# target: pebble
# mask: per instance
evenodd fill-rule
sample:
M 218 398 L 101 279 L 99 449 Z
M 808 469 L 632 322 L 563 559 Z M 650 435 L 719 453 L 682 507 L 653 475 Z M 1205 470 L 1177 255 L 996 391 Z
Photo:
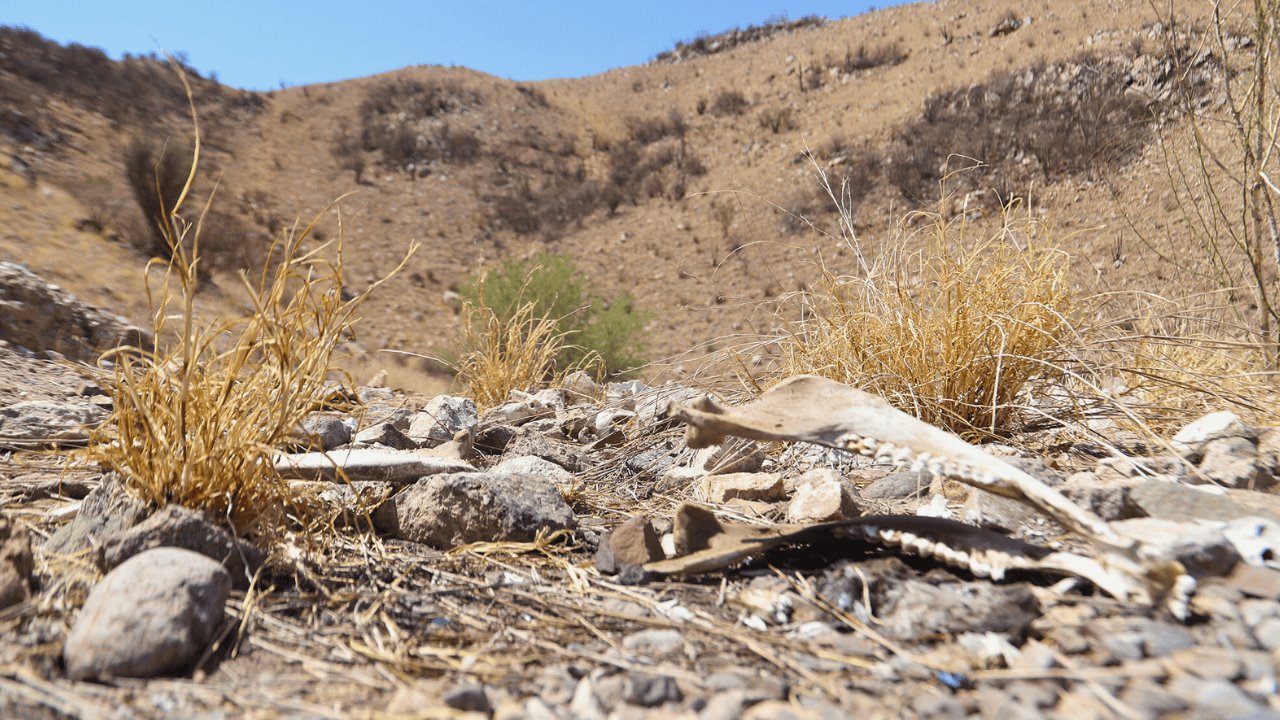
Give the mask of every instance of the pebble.
M 680 649 L 684 646 L 684 635 L 676 629 L 652 628 L 633 633 L 624 637 L 622 641 L 623 648 L 633 653 L 653 658 L 662 656 Z
M 683 693 L 674 679 L 668 676 L 652 675 L 636 673 L 629 676 L 625 689 L 624 698 L 626 702 L 643 707 L 656 707 L 669 703 L 680 702 L 683 698 Z
M 202 555 L 180 548 L 157 548 L 138 554 L 107 574 L 91 591 L 64 643 L 63 657 L 68 677 L 76 680 L 113 677 L 147 677 L 181 670 L 192 663 L 205 650 L 223 619 L 224 607 L 231 589 L 231 579 L 224 566 Z

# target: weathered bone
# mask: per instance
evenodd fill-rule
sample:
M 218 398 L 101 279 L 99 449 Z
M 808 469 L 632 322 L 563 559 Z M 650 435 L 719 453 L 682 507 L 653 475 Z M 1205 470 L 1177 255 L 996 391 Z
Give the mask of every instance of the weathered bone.
M 899 411 L 881 398 L 831 380 L 814 376 L 799 376 L 786 380 L 756 400 L 737 407 L 727 407 L 706 396 L 689 405 L 671 407 L 667 414 L 687 423 L 686 442 L 693 449 L 722 442 L 729 435 L 761 440 L 808 442 L 855 452 L 901 465 L 909 463 L 961 481 L 978 488 L 1030 503 L 1099 547 L 1098 560 L 1067 553 L 1038 559 L 1037 565 L 1048 570 L 1051 566 L 1089 580 L 1109 594 L 1150 606 L 1166 598 L 1171 591 L 1186 592 L 1188 587 L 1176 563 L 1164 557 L 1146 557 L 1135 541 L 1119 536 L 1105 521 L 1019 469 L 984 452 L 960 438 Z

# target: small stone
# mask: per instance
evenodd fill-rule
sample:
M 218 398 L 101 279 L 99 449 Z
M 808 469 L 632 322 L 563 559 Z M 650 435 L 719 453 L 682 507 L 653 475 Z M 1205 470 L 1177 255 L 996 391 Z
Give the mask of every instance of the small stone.
M 124 488 L 119 476 L 113 473 L 107 473 L 99 485 L 85 497 L 75 518 L 69 523 L 58 529 L 43 545 L 45 553 L 69 555 L 82 551 L 105 537 L 116 534 L 137 524 L 147 517 L 151 510 L 147 505 L 131 496 Z
M 442 697 L 443 703 L 450 708 L 464 712 L 491 713 L 493 709 L 486 691 L 482 685 L 474 683 L 460 683 L 445 691 Z
M 683 695 L 678 685 L 674 679 L 668 676 L 657 676 L 640 673 L 635 673 L 628 678 L 625 688 L 624 700 L 628 703 L 644 707 L 657 707 L 668 703 L 679 702 L 683 699 Z
M 676 651 L 684 646 L 684 635 L 675 629 L 652 628 L 633 633 L 624 637 L 622 641 L 622 647 L 632 653 L 653 658 L 659 657 Z
M 1039 605 L 1026 584 L 995 585 L 985 582 L 949 582 L 936 585 L 920 580 L 908 579 L 887 589 L 880 613 L 881 627 L 895 637 L 906 640 L 945 634 L 957 635 L 966 632 L 995 632 L 1020 637 L 1039 613 Z
M 1190 575 L 1198 578 L 1225 575 L 1241 559 L 1233 544 L 1225 538 L 1219 530 L 1196 523 L 1178 522 L 1156 518 L 1136 518 L 1116 522 L 1111 525 L 1117 533 L 1140 541 L 1156 550 L 1166 557 L 1172 557 L 1182 564 Z
M 912 471 L 908 470 L 891 474 L 874 481 L 860 490 L 860 495 L 865 498 L 876 499 L 893 499 L 906 498 L 927 493 L 930 487 L 931 481 L 926 471 Z
M 1188 476 L 1189 468 L 1187 462 L 1180 458 L 1163 456 L 1155 457 L 1121 457 L 1107 457 L 1100 460 L 1095 468 L 1094 473 L 1104 483 L 1127 480 L 1160 478 L 1170 482 Z
M 302 444 L 308 449 L 319 450 L 331 450 L 351 442 L 352 438 L 351 421 L 340 413 L 326 412 L 311 412 L 302 421 L 301 433 L 303 440 Z
M 1276 617 L 1268 617 L 1257 623 L 1253 628 L 1253 634 L 1262 648 L 1274 652 L 1280 649 L 1280 618 Z
M 406 435 L 422 447 L 433 447 L 452 440 L 458 433 L 469 430 L 476 426 L 478 413 L 474 402 L 468 398 L 445 395 L 440 395 L 430 399 L 416 415 L 412 418 Z
M 222 565 L 202 555 L 179 548 L 156 548 L 137 555 L 110 572 L 92 589 L 68 636 L 62 653 L 68 677 L 75 680 L 114 677 L 149 677 L 159 674 L 179 671 L 192 663 L 208 645 L 222 621 L 225 603 L 231 590 L 231 579 Z
M 927 691 L 914 696 L 911 701 L 911 709 L 922 718 L 942 720 L 962 720 L 970 715 L 964 705 L 951 696 Z
M 581 679 L 576 688 L 568 708 L 570 716 L 575 720 L 607 720 L 608 710 L 597 696 L 592 678 L 588 676 Z
M 1093 472 L 1079 472 L 1067 477 L 1060 490 L 1070 499 L 1107 521 L 1112 521 L 1142 516 L 1143 512 L 1130 497 L 1130 490 L 1144 480 L 1133 478 L 1120 478 L 1109 481 L 1103 481 Z
M 511 440 L 515 436 L 516 428 L 508 425 L 487 425 L 481 427 L 477 430 L 474 442 L 474 449 L 479 453 L 490 456 L 502 454 Z
M 788 523 L 803 524 L 819 523 L 858 516 L 859 510 L 856 502 L 843 482 L 840 474 L 831 469 L 814 469 L 794 479 L 795 492 L 788 506 L 786 518 Z
M 353 440 L 357 443 L 367 445 L 380 445 L 399 450 L 410 450 L 416 448 L 417 444 L 406 435 L 392 422 L 380 422 L 356 433 Z
M 1163 717 L 1169 714 L 1187 709 L 1187 703 L 1177 696 L 1152 682 L 1144 680 L 1137 680 L 1122 689 L 1119 695 L 1120 700 L 1138 712 L 1139 716 L 1150 718 Z
M 1273 483 L 1273 478 L 1262 465 L 1254 441 L 1240 437 L 1230 437 L 1213 440 L 1205 444 L 1203 450 L 1203 458 L 1199 467 L 1201 473 L 1211 481 L 1224 487 L 1254 490 L 1261 490 Z
M 618 572 L 622 566 L 638 566 L 665 557 L 657 531 L 648 517 L 636 516 L 609 532 L 601 542 L 596 555 L 596 565 L 600 572 L 610 574 Z
M 1274 600 L 1247 599 L 1240 602 L 1239 607 L 1239 616 L 1241 621 L 1252 628 L 1265 619 L 1271 617 L 1280 617 L 1280 604 Z
M 559 465 L 543 458 L 532 455 L 505 457 L 496 465 L 490 469 L 489 473 L 500 474 L 524 474 L 542 476 L 555 483 L 561 484 L 570 482 L 574 479 L 574 475 Z
M 1249 596 L 1259 598 L 1280 599 L 1280 571 L 1267 567 L 1239 563 L 1226 579 L 1226 584 Z
M 964 520 L 968 523 L 1003 532 L 1013 532 L 1030 521 L 1034 515 L 1027 505 L 977 488 L 971 488 L 965 504 Z
M 602 394 L 599 384 L 585 371 L 578 370 L 565 377 L 562 383 L 566 404 L 570 406 L 596 402 Z
M 583 452 L 578 446 L 552 439 L 528 425 L 517 429 L 504 448 L 503 459 L 524 456 L 535 456 L 560 466 L 571 473 L 580 471 Z
M 427 477 L 408 487 L 388 501 L 374 517 L 375 524 L 383 531 L 397 538 L 419 542 L 438 548 L 449 548 L 473 542 L 532 541 L 539 530 L 571 529 L 576 527 L 576 518 L 555 487 L 544 477 L 532 475 L 496 475 L 476 473 L 458 473 Z
M 775 473 L 762 473 L 744 472 L 708 476 L 701 482 L 705 495 L 710 502 L 723 504 L 732 499 L 739 499 L 766 502 L 778 501 L 785 498 L 785 490 L 781 476 Z
M 1185 675 L 1171 678 L 1166 685 L 1168 691 L 1186 703 L 1190 708 L 1202 710 L 1207 717 L 1224 718 L 1249 717 L 1265 717 L 1265 708 L 1252 700 L 1240 689 L 1230 682 L 1222 680 L 1206 680 Z
M 247 589 L 254 573 L 265 560 L 265 554 L 251 544 L 239 541 L 226 530 L 211 523 L 203 513 L 181 506 L 172 505 L 161 509 L 134 527 L 103 538 L 99 565 L 105 571 L 109 571 L 142 552 L 157 547 L 175 547 L 193 551 L 218 562 L 226 568 L 236 588 Z
M 1243 666 L 1237 650 L 1212 646 L 1198 646 L 1182 649 L 1171 653 L 1168 657 L 1169 662 L 1184 672 L 1203 679 L 1232 681 L 1242 676 Z
M 1229 411 L 1221 411 L 1208 414 L 1183 427 L 1172 439 L 1172 445 L 1186 456 L 1197 456 L 1210 441 L 1226 438 L 1243 438 L 1257 442 L 1258 436 L 1257 431 L 1242 420 L 1236 414 Z
M 34 566 L 30 537 L 25 527 L 20 526 L 10 517 L 0 514 L 0 609 L 22 602 L 30 596 L 30 581 Z

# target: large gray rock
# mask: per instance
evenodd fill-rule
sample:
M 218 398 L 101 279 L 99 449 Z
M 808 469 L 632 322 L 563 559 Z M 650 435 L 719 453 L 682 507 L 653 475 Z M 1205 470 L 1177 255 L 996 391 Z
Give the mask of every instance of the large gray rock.
M 459 433 L 476 427 L 478 413 L 476 405 L 468 398 L 445 395 L 440 395 L 433 398 L 412 418 L 406 435 L 420 445 L 433 447 L 453 439 Z
M 40 400 L 18 402 L 0 409 L 0 447 L 10 444 L 51 443 L 84 440 L 87 436 L 86 428 L 98 425 L 106 416 L 106 411 L 96 405 L 86 402 L 56 402 Z
M 119 476 L 108 472 L 96 488 L 85 497 L 74 519 L 59 529 L 43 544 L 45 553 L 67 555 L 79 552 L 99 543 L 103 538 L 117 534 L 139 523 L 149 515 L 151 510 L 146 504 L 130 495 L 124 488 Z
M 1254 441 L 1241 437 L 1231 437 L 1212 440 L 1204 444 L 1202 452 L 1203 456 L 1199 468 L 1200 472 L 1209 480 L 1219 485 L 1232 488 L 1255 490 L 1261 490 L 1274 483 L 1274 478 L 1265 466 Z
M 1198 459 L 1206 444 L 1214 440 L 1229 438 L 1243 438 L 1256 442 L 1258 438 L 1257 431 L 1246 423 L 1234 413 L 1227 411 L 1209 413 L 1183 427 L 1172 439 L 1172 445 L 1186 457 L 1193 460 Z
M 103 570 L 109 571 L 142 552 L 157 547 L 177 547 L 198 553 L 221 563 L 228 571 L 235 586 L 243 589 L 248 587 L 253 574 L 265 559 L 264 553 L 253 545 L 236 539 L 226 530 L 210 522 L 204 514 L 185 507 L 173 505 L 165 507 L 137 525 L 114 535 L 106 537 L 102 542 L 99 563 Z
M 15 521 L 7 516 L 0 514 L 0 609 L 26 600 L 30 594 L 30 580 L 33 569 L 33 559 L 30 538 L 25 528 L 17 525 Z
M 503 454 L 504 459 L 526 456 L 535 456 L 553 463 L 572 473 L 580 471 L 584 451 L 580 446 L 548 437 L 547 433 L 526 425 L 517 429 L 505 447 Z
M 34 351 L 52 350 L 74 360 L 93 362 L 104 351 L 124 344 L 145 347 L 150 346 L 150 335 L 119 317 L 102 311 L 84 303 L 56 285 L 50 284 L 21 266 L 0 261 L 0 339 Z
M 92 590 L 64 644 L 63 657 L 68 677 L 75 680 L 116 677 L 145 677 L 181 671 L 195 661 L 209 644 L 222 621 L 225 604 L 232 586 L 230 576 L 222 565 L 198 553 L 176 548 L 156 548 L 135 556 L 106 575 Z
M 535 538 L 539 530 L 573 529 L 577 518 L 548 478 L 536 475 L 500 475 L 476 473 L 459 473 L 424 478 L 400 492 L 380 508 L 373 518 L 379 529 L 397 538 L 423 543 L 438 548 L 449 548 L 473 542 L 508 541 L 528 541 Z
M 301 429 L 302 439 L 307 448 L 317 450 L 330 450 L 352 442 L 352 427 L 354 423 L 341 413 L 327 412 L 311 412 L 304 418 Z

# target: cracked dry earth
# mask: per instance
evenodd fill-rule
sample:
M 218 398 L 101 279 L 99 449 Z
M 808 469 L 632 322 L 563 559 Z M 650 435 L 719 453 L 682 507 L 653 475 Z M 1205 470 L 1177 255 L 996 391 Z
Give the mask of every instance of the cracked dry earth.
M 65 464 L 65 454 L 31 447 L 42 436 L 72 446 L 108 404 L 65 357 L 11 342 L 1 347 L 0 468 L 0 717 L 735 718 L 910 717 L 1280 718 L 1280 569 L 1276 564 L 1280 433 L 1220 412 L 1189 425 L 1162 449 L 1129 444 L 1132 457 L 1116 457 L 1082 442 L 1033 457 L 1012 447 L 984 447 L 1103 519 L 1117 532 L 1177 559 L 1198 582 L 1186 618 L 1105 595 L 1078 578 L 1017 572 L 997 581 L 881 546 L 810 541 L 747 557 L 727 568 L 663 577 L 639 567 L 679 551 L 671 533 L 683 502 L 699 502 L 723 522 L 799 526 L 873 514 L 949 518 L 1044 547 L 1090 553 L 1089 546 L 1026 505 L 951 481 L 818 446 L 730 440 L 698 451 L 686 447 L 682 426 L 662 409 L 700 396 L 690 388 L 632 382 L 597 386 L 584 377 L 480 413 L 464 397 L 415 398 L 384 387 L 360 387 L 356 412 L 313 414 L 303 442 L 344 465 L 349 482 L 326 479 L 303 452 L 278 461 L 299 495 L 328 512 L 328 529 L 290 535 L 278 547 L 254 548 L 194 511 L 142 507 L 107 472 Z

